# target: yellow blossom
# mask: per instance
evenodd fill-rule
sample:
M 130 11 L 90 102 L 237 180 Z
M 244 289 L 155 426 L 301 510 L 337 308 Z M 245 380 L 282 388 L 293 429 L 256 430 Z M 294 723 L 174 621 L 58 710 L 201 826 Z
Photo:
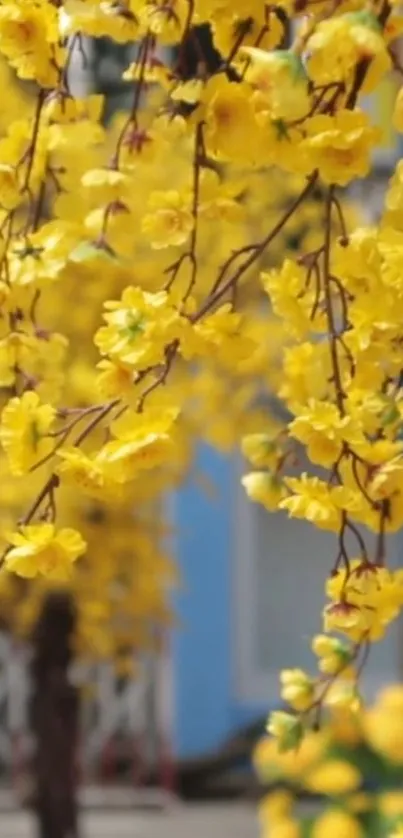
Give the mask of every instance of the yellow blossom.
M 377 18 L 373 12 L 364 10 L 357 12 L 350 12 L 340 16 L 321 21 L 308 41 L 308 71 L 318 84 L 336 83 L 352 84 L 355 68 L 360 61 L 368 60 L 369 66 L 363 85 L 365 92 L 372 91 L 390 67 L 390 60 Z
M 348 645 L 340 640 L 327 635 L 317 635 L 313 638 L 312 645 L 312 650 L 319 658 L 318 667 L 321 672 L 325 674 L 332 675 L 342 672 L 345 679 L 348 669 L 348 665 L 352 657 L 352 651 Z
M 306 519 L 321 529 L 338 530 L 341 518 L 340 509 L 335 501 L 334 490 L 325 482 L 316 477 L 310 477 L 304 472 L 300 478 L 285 478 L 285 483 L 291 494 L 279 503 L 279 508 L 287 510 L 290 517 Z
M 263 798 L 259 805 L 259 818 L 263 825 L 270 825 L 282 819 L 290 813 L 292 806 L 293 799 L 291 794 L 284 790 L 271 792 Z
M 188 239 L 194 225 L 194 221 L 188 195 L 184 196 L 173 190 L 163 192 L 156 191 L 151 194 L 148 203 L 148 211 L 143 218 L 142 228 L 152 247 L 157 250 L 172 246 L 178 246 L 184 244 Z
M 281 693 L 282 698 L 295 710 L 299 712 L 307 710 L 312 704 L 314 696 L 314 686 L 313 682 L 306 673 L 298 669 L 283 670 L 280 675 L 280 681 L 282 686 Z
M 139 471 L 150 469 L 160 466 L 168 461 L 173 451 L 172 437 L 173 427 L 178 411 L 168 409 L 163 412 L 149 410 L 144 414 L 137 414 L 129 410 L 119 419 L 112 424 L 111 431 L 115 439 L 106 443 L 97 455 L 97 463 L 120 484 L 137 477 Z
M 326 811 L 316 819 L 312 831 L 312 838 L 364 838 L 364 834 L 359 822 L 356 818 L 341 809 L 332 809 Z
M 280 50 L 268 52 L 256 47 L 244 47 L 242 51 L 249 59 L 245 75 L 246 80 L 252 85 L 254 92 L 252 101 L 258 113 L 272 120 L 296 120 L 308 115 L 311 107 L 311 99 L 308 87 L 308 79 L 300 56 L 289 50 Z
M 253 105 L 250 99 L 250 90 L 248 85 L 230 82 L 223 73 L 209 80 L 204 89 L 198 111 L 200 119 L 204 119 L 206 123 L 205 137 L 207 145 L 213 154 L 223 158 L 238 161 L 250 159 L 254 153 L 254 148 L 251 144 L 256 134 L 250 132 L 250 126 L 254 121 L 254 112 Z
M 1 415 L 0 428 L 0 441 L 7 455 L 12 473 L 18 476 L 24 474 L 34 465 L 49 454 L 54 446 L 54 442 L 49 436 L 49 432 L 53 424 L 56 414 L 54 408 L 48 404 L 41 404 L 39 397 L 35 391 L 27 391 L 20 397 L 15 397 L 8 402 Z
M 281 478 L 269 472 L 260 471 L 262 472 L 253 472 L 246 475 L 242 478 L 242 482 L 247 494 L 250 499 L 262 504 L 268 511 L 276 511 L 279 507 L 280 502 L 286 495 L 286 490 L 283 482 Z
M 344 795 L 357 789 L 361 783 L 361 776 L 358 770 L 352 765 L 346 761 L 334 759 L 330 759 L 309 772 L 304 783 L 305 787 L 317 794 L 324 794 L 330 796 Z
M 275 711 L 271 713 L 268 721 L 267 730 L 277 740 L 278 746 L 280 752 L 290 750 L 297 747 L 300 742 L 303 735 L 303 730 L 302 725 L 297 716 L 281 711 Z
M 280 443 L 280 432 L 276 427 L 272 433 L 258 433 L 245 436 L 242 440 L 242 452 L 252 465 L 257 468 L 265 467 L 271 469 L 276 468 L 282 455 Z
M 12 545 L 6 556 L 5 562 L 8 570 L 26 578 L 31 578 L 40 575 L 53 579 L 63 581 L 70 576 L 73 564 L 79 556 L 85 552 L 86 545 L 80 534 L 73 529 L 67 528 L 56 530 L 53 524 L 44 523 L 40 524 L 22 527 L 20 531 L 9 536 L 9 543 Z
M 310 119 L 308 125 L 307 137 L 302 146 L 312 158 L 312 168 L 318 168 L 324 182 L 345 185 L 357 177 L 363 177 L 368 173 L 370 166 L 370 152 L 380 138 L 380 131 L 370 125 L 368 119 L 363 113 L 358 111 L 340 110 L 335 116 L 321 115 L 315 116 Z
M 338 460 L 344 443 L 359 443 L 364 438 L 359 427 L 350 416 L 341 416 L 338 408 L 335 404 L 312 400 L 305 406 L 301 406 L 297 416 L 289 425 L 289 430 L 292 436 L 307 445 L 307 452 L 311 462 L 328 467 Z

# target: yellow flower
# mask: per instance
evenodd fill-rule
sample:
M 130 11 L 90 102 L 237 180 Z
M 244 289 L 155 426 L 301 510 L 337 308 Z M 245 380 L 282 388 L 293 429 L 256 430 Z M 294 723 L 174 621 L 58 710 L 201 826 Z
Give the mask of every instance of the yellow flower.
M 58 469 L 58 473 L 69 482 L 75 484 L 87 494 L 93 497 L 105 500 L 111 497 L 118 497 L 120 488 L 111 476 L 97 455 L 90 457 L 77 448 L 60 448 L 57 453 L 62 461 Z
M 313 344 L 305 341 L 294 346 L 284 348 L 283 379 L 280 386 L 279 394 L 293 410 L 297 411 L 299 405 L 312 397 L 316 399 L 324 399 L 328 400 L 330 391 L 328 382 L 330 375 L 330 354 L 326 345 L 322 343 Z
M 88 169 L 83 175 L 81 179 L 81 183 L 91 194 L 94 193 L 96 200 L 100 203 L 107 203 L 124 199 L 126 189 L 130 183 L 130 179 L 123 173 L 117 169 L 109 168 L 101 168 L 99 169 Z
M 241 481 L 247 493 L 248 497 L 252 500 L 262 504 L 268 511 L 276 511 L 279 507 L 280 502 L 286 494 L 286 490 L 281 478 L 268 472 L 253 472 L 244 476 Z
M 337 678 L 330 686 L 324 698 L 324 705 L 332 711 L 357 714 L 362 710 L 362 700 L 357 688 L 356 683 L 352 681 L 347 681 Z
M 293 798 L 291 794 L 284 790 L 271 792 L 264 796 L 259 805 L 259 819 L 264 826 L 269 826 L 281 820 L 290 813 L 293 802 Z
M 390 60 L 377 18 L 372 12 L 364 10 L 320 21 L 313 34 L 307 42 L 308 60 L 307 65 L 309 74 L 319 85 L 340 82 L 351 86 L 356 66 L 363 60 L 368 60 L 369 66 L 362 87 L 363 92 L 372 91 L 390 67 Z
M 193 105 L 199 102 L 203 89 L 203 82 L 198 79 L 191 79 L 185 82 L 179 82 L 170 94 L 171 99 L 174 101 L 181 101 Z
M 61 10 L 60 21 L 60 30 L 62 37 L 78 33 L 91 37 L 108 37 L 119 43 L 134 42 L 138 39 L 139 29 L 139 22 L 135 15 L 125 12 L 126 7 L 117 5 L 113 0 L 105 0 L 101 3 L 84 0 L 66 0 Z
M 148 2 L 136 2 L 135 9 L 138 14 L 141 25 L 144 32 L 149 32 L 158 37 L 159 42 L 165 44 L 175 44 L 180 43 L 188 13 L 187 0 L 172 0 L 168 6 L 164 0 L 148 0 Z
M 329 809 L 322 814 L 315 820 L 312 831 L 312 838 L 364 838 L 364 834 L 358 820 L 348 813 L 338 809 Z
M 271 827 L 269 832 L 270 838 L 301 838 L 301 828 L 298 821 L 288 817 L 276 821 Z
M 303 736 L 303 729 L 302 724 L 297 716 L 281 711 L 274 711 L 270 714 L 267 726 L 268 733 L 272 735 L 277 741 L 279 753 L 297 748 Z
M 329 732 L 334 742 L 350 747 L 353 747 L 362 741 L 362 733 L 360 723 L 360 715 L 355 712 L 350 706 L 338 706 L 336 701 L 336 705 L 330 706 L 331 715 L 329 723 Z
M 285 478 L 284 482 L 291 491 L 292 495 L 280 501 L 279 508 L 287 510 L 290 517 L 305 519 L 315 524 L 318 528 L 323 529 L 338 530 L 341 519 L 341 513 L 334 499 L 334 490 L 325 482 L 316 477 L 310 477 L 304 472 L 300 478 Z
M 314 696 L 314 684 L 311 678 L 306 673 L 299 669 L 293 669 L 291 670 L 283 670 L 280 674 L 280 681 L 282 686 L 281 693 L 282 699 L 290 705 L 295 710 L 299 712 L 304 712 L 312 705 Z
M 312 169 L 318 169 L 322 178 L 325 183 L 345 185 L 357 177 L 363 177 L 368 173 L 370 166 L 370 153 L 380 138 L 380 131 L 369 124 L 368 118 L 364 113 L 357 111 L 340 110 L 334 116 L 322 115 L 315 116 L 310 119 L 307 126 L 307 137 L 303 144 L 303 148 L 312 158 Z
M 386 568 L 370 564 L 360 559 L 351 559 L 349 573 L 346 580 L 346 571 L 342 570 L 327 580 L 326 587 L 327 595 L 335 601 L 339 600 L 342 594 L 351 602 L 357 605 L 366 605 L 374 609 L 401 606 L 403 598 L 403 582 L 400 571 L 390 571 Z
M 264 290 L 269 296 L 275 314 L 286 322 L 286 327 L 292 336 L 300 339 L 308 333 L 317 328 L 321 328 L 324 324 L 323 317 L 319 316 L 312 318 L 312 314 L 315 298 L 315 290 L 313 286 L 308 288 L 306 282 L 306 269 L 291 259 L 285 259 L 280 269 L 276 269 L 262 274 L 261 279 Z
M 263 113 L 269 120 L 297 120 L 308 115 L 311 108 L 311 98 L 308 88 L 308 78 L 300 56 L 290 50 L 277 50 L 269 52 L 255 47 L 245 47 L 241 50 L 249 59 L 245 75 L 246 81 L 250 83 L 255 91 L 252 100 L 258 112 Z
M 272 433 L 256 433 L 243 437 L 241 444 L 242 452 L 252 465 L 257 468 L 267 468 L 272 470 L 276 468 L 282 455 L 281 445 L 280 447 L 279 429 L 275 428 Z
M 399 791 L 386 791 L 379 795 L 377 799 L 380 811 L 385 815 L 394 817 L 398 816 L 403 817 L 403 792 Z
M 20 532 L 13 533 L 8 539 L 12 547 L 6 555 L 5 563 L 8 570 L 26 578 L 32 578 L 40 575 L 52 579 L 62 581 L 68 579 L 71 574 L 73 562 L 85 552 L 86 544 L 79 533 L 75 529 L 66 528 L 57 530 L 53 524 L 44 523 L 40 524 L 22 527 Z
M 376 288 L 380 277 L 382 265 L 382 258 L 379 243 L 379 233 L 376 227 L 358 227 L 349 234 L 348 242 L 336 242 L 332 252 L 332 268 L 337 276 L 342 276 L 343 286 L 354 295 L 364 291 L 371 291 Z
M 148 203 L 148 211 L 142 220 L 142 230 L 149 240 L 152 247 L 157 250 L 172 246 L 179 246 L 184 244 L 188 239 L 194 225 L 194 220 L 189 197 L 173 190 L 157 191 L 151 193 Z
M 220 54 L 226 56 L 231 54 L 241 34 L 243 35 L 242 44 L 252 46 L 258 43 L 262 49 L 268 50 L 279 45 L 284 36 L 284 23 L 273 10 L 263 6 L 259 1 L 253 0 L 246 8 L 243 2 L 232 5 L 224 6 L 214 3 L 208 15 L 213 34 L 214 44 Z
M 252 161 L 255 153 L 256 128 L 254 131 L 254 111 L 250 96 L 250 87 L 245 83 L 235 83 L 228 80 L 223 72 L 212 77 L 205 86 L 202 96 L 200 106 L 197 110 L 196 115 L 200 120 L 205 120 L 205 138 L 208 150 L 214 155 L 234 161 Z
M 263 783 L 269 784 L 285 778 L 292 779 L 293 782 L 300 784 L 300 778 L 305 776 L 323 757 L 325 747 L 327 739 L 323 732 L 306 731 L 296 747 L 292 745 L 289 749 L 281 748 L 281 744 L 276 738 L 266 737 L 261 739 L 255 749 L 253 757 L 254 765 L 259 777 Z M 277 729 L 277 719 L 274 727 Z M 291 719 L 296 718 L 291 715 Z
M 361 783 L 361 776 L 358 770 L 352 765 L 346 761 L 335 759 L 331 759 L 321 764 L 310 772 L 304 781 L 304 786 L 314 793 L 332 796 L 343 795 L 351 792 L 357 789 Z
M 326 607 L 324 613 L 326 630 L 337 629 L 344 632 L 353 639 L 358 640 L 366 632 L 369 639 L 377 639 L 383 636 L 386 626 L 399 615 L 403 599 L 402 574 L 398 571 L 393 573 L 385 568 L 369 564 L 359 559 L 351 559 L 350 571 L 346 579 L 346 571 L 342 570 L 327 580 L 326 587 L 327 594 L 335 603 Z
M 225 304 L 196 324 L 192 330 L 182 330 L 183 340 L 181 346 L 181 353 L 185 359 L 192 359 L 195 355 L 205 357 L 211 355 L 217 363 L 232 371 L 235 362 L 239 363 L 248 360 L 256 347 L 256 343 L 253 338 L 246 333 L 243 315 L 232 311 L 230 305 Z
M 313 638 L 312 645 L 312 650 L 319 658 L 318 668 L 323 674 L 334 675 L 342 670 L 344 678 L 346 675 L 346 668 L 352 656 L 351 650 L 347 644 L 338 639 L 325 635 L 317 635 Z
M 164 292 L 152 293 L 144 292 L 139 288 L 127 286 L 120 301 L 106 301 L 104 318 L 107 324 L 99 329 L 95 335 L 95 343 L 103 355 L 109 355 L 111 359 L 133 369 L 152 366 L 164 362 L 166 345 L 177 338 L 181 328 L 181 318 L 174 308 L 170 305 L 168 295 Z
M 363 728 L 364 734 L 371 747 L 394 764 L 403 764 L 403 688 L 399 685 L 385 688 L 379 695 L 375 704 L 363 714 Z
M 16 170 L 11 166 L 7 164 L 0 164 L 0 202 L 2 207 L 7 210 L 11 210 L 17 206 L 21 199 L 19 184 Z
M 97 378 L 97 382 L 100 390 L 108 399 L 124 396 L 128 398 L 133 391 L 134 387 L 133 380 L 133 371 L 120 363 L 104 359 L 98 363 L 97 368 L 100 372 Z
M 306 406 L 301 406 L 297 416 L 288 426 L 291 436 L 306 444 L 308 457 L 314 463 L 328 467 L 338 460 L 344 442 L 359 444 L 364 438 L 360 429 L 350 416 L 341 416 L 336 404 L 311 399 Z
M 394 711 L 399 711 L 403 713 L 403 686 L 399 684 L 395 685 L 391 685 L 382 689 L 377 698 L 379 705 L 387 711 L 390 709 Z
M 385 630 L 385 624 L 381 621 L 377 612 L 366 606 L 361 607 L 345 601 L 341 601 L 334 604 L 327 605 L 323 611 L 323 622 L 324 630 L 328 632 L 336 631 L 344 634 L 354 641 L 362 641 L 365 637 L 371 640 L 379 640 L 384 636 Z
M 47 284 L 59 279 L 67 264 L 67 260 L 72 244 L 76 240 L 72 236 L 71 231 L 65 231 L 61 225 L 52 222 L 41 227 L 37 232 L 21 237 L 14 237 L 12 246 L 9 252 L 9 280 L 16 290 L 23 289 L 28 286 Z
M 178 410 L 170 409 L 159 411 L 150 409 L 143 414 L 135 413 L 129 410 L 111 425 L 111 432 L 116 439 L 105 444 L 97 455 L 96 462 L 115 480 L 119 483 L 124 483 L 137 477 L 139 472 L 160 466 L 168 461 L 174 450 L 172 437 L 173 425 L 178 414 Z
M 0 7 L 0 49 L 16 70 L 19 76 L 25 79 L 35 79 L 41 83 L 46 82 L 52 86 L 52 79 L 56 85 L 57 73 L 52 74 L 50 66 L 52 57 L 51 44 L 56 44 L 58 38 L 57 17 L 57 9 L 50 3 L 21 3 L 17 4 L 6 0 Z
M 11 473 L 17 476 L 27 473 L 32 466 L 50 453 L 55 444 L 48 435 L 56 415 L 53 407 L 48 404 L 41 404 L 39 397 L 35 391 L 27 391 L 20 397 L 12 398 L 6 405 L 1 415 L 0 432 L 0 441 L 8 457 Z
M 73 96 L 64 91 L 55 91 L 48 96 L 45 103 L 43 111 L 49 121 L 60 124 L 66 124 L 80 120 L 88 119 L 93 122 L 99 121 L 102 117 L 104 101 L 104 96 L 97 94 L 93 94 L 83 99 Z

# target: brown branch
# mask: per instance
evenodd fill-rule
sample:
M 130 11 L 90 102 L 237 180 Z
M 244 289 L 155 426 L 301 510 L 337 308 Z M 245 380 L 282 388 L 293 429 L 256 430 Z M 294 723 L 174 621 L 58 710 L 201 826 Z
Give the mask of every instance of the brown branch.
M 128 129 L 132 124 L 136 130 L 138 127 L 138 111 L 143 90 L 149 50 L 153 43 L 153 35 L 148 31 L 144 38 L 140 44 L 136 65 L 140 67 L 139 74 L 139 78 L 134 80 L 134 95 L 130 113 L 120 132 L 116 145 L 114 154 L 111 161 L 111 167 L 115 169 L 119 168 L 120 157 Z
M 335 190 L 332 195 L 332 201 L 333 205 L 337 212 L 338 218 L 342 233 L 342 237 L 341 244 L 345 246 L 349 243 L 349 238 L 343 212 L 340 201 L 336 195 Z
M 331 289 L 330 259 L 331 247 L 331 219 L 334 187 L 330 186 L 326 201 L 325 228 L 325 236 L 323 256 L 323 286 L 325 309 L 327 321 L 328 332 L 334 384 L 336 393 L 336 402 L 340 415 L 344 416 L 345 412 L 344 407 L 344 401 L 345 395 L 343 389 L 338 355 L 337 342 L 337 334 L 336 330 Z
M 19 527 L 25 526 L 29 524 L 49 494 L 59 487 L 59 477 L 54 473 L 52 473 L 45 483 L 28 511 L 19 522 Z
M 45 90 L 41 89 L 38 94 L 34 118 L 32 134 L 29 147 L 23 159 L 28 159 L 22 190 L 22 194 L 28 189 L 33 167 L 40 128 L 40 123 L 42 111 L 45 102 L 46 94 Z
M 137 412 L 141 413 L 143 411 L 145 402 L 149 395 L 161 385 L 164 385 L 166 381 L 174 360 L 177 354 L 179 347 L 179 340 L 175 340 L 165 348 L 165 362 L 158 377 L 153 381 L 150 384 L 143 392 L 137 404 Z
M 197 322 L 220 301 L 236 284 L 243 275 L 257 260 L 264 252 L 268 246 L 276 237 L 280 232 L 311 191 L 318 177 L 318 173 L 314 172 L 310 177 L 305 187 L 276 225 L 271 230 L 259 243 L 249 245 L 241 249 L 231 256 L 223 266 L 220 271 L 219 278 L 224 277 L 232 263 L 243 253 L 252 251 L 245 261 L 238 268 L 235 272 L 223 285 L 216 288 L 215 292 L 210 295 L 195 315 L 191 318 L 192 322 Z
M 121 399 L 115 399 L 106 405 L 102 409 L 81 432 L 73 443 L 75 447 L 78 447 L 92 432 L 100 423 L 106 416 L 108 416 L 113 409 L 120 404 Z

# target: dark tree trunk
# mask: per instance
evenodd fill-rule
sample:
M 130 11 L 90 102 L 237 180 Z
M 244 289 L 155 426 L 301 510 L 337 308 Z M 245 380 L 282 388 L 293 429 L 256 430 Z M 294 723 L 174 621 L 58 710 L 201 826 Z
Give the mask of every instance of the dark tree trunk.
M 72 637 L 75 625 L 75 615 L 74 606 L 70 596 L 64 593 L 52 593 L 46 598 L 33 635 L 33 657 L 31 666 L 32 686 L 30 721 L 34 739 L 33 776 L 35 789 L 33 807 L 37 817 L 39 838 L 78 838 L 76 780 L 76 764 L 78 737 L 79 707 L 78 691 L 69 681 L 69 668 L 72 657 Z

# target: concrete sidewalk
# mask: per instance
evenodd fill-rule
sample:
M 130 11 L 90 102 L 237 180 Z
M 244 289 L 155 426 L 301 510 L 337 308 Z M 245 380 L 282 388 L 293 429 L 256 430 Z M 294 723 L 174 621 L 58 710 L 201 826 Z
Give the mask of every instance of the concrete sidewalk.
M 255 810 L 252 805 L 234 803 L 186 805 L 175 803 L 158 812 L 141 812 L 126 810 L 100 810 L 84 811 L 81 820 L 82 838 L 258 838 L 259 833 Z M 0 838 L 35 838 L 36 834 L 34 821 L 28 812 L 8 811 L 0 814 Z

